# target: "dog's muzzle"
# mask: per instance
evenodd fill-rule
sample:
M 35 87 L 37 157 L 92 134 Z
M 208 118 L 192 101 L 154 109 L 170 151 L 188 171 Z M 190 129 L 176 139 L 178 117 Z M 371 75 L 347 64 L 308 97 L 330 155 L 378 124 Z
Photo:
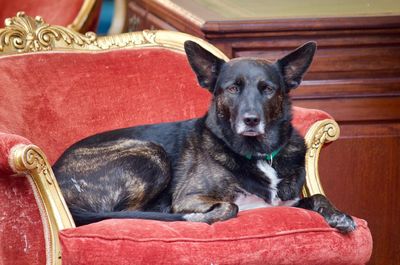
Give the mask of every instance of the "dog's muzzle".
M 264 124 L 264 123 L 257 114 L 250 114 L 246 113 L 240 118 L 236 124 L 236 130 L 237 134 L 244 136 L 250 137 L 254 137 L 262 135 L 265 133 Z

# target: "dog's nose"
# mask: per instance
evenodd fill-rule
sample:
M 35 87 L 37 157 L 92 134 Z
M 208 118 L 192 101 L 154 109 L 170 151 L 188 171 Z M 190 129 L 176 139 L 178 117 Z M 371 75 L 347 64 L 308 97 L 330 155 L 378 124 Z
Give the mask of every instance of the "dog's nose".
M 243 118 L 243 122 L 248 126 L 254 127 L 258 125 L 260 123 L 260 119 L 258 115 L 252 114 L 245 114 Z

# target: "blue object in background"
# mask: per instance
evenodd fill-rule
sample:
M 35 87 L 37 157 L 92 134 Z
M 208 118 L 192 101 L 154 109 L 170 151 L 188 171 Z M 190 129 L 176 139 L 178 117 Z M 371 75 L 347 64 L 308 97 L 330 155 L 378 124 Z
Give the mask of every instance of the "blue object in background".
M 100 35 L 107 35 L 108 30 L 111 25 L 112 20 L 114 12 L 114 0 L 103 0 L 102 3 L 99 20 L 97 30 L 97 34 Z

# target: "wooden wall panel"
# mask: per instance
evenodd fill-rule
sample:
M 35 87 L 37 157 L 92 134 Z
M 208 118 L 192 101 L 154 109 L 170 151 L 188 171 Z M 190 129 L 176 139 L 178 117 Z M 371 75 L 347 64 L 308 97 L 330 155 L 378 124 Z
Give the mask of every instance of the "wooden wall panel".
M 322 184 L 326 191 L 328 197 L 334 202 L 336 206 L 356 216 L 360 216 L 368 221 L 373 236 L 374 246 L 373 256 L 370 264 L 400 264 L 400 233 L 398 227 L 400 220 L 400 216 L 398 212 L 400 208 L 400 201 L 398 197 L 400 189 L 400 180 L 399 176 L 400 168 L 399 160 L 400 150 L 400 124 L 384 123 L 380 124 L 364 124 L 361 129 L 359 124 L 341 124 L 342 137 L 335 143 L 325 148 L 322 152 L 320 158 L 320 171 L 322 178 Z

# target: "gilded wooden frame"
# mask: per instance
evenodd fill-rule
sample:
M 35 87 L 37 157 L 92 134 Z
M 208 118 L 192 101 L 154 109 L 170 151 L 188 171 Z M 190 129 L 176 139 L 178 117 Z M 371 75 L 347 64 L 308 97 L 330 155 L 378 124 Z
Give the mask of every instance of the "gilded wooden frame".
M 214 54 L 225 60 L 229 60 L 222 52 L 212 45 L 200 39 L 187 34 L 176 32 L 148 30 L 111 36 L 98 37 L 95 33 L 90 32 L 83 35 L 69 28 L 47 24 L 41 17 L 27 17 L 23 12 L 19 12 L 15 17 L 6 20 L 6 27 L 0 30 L 0 56 L 13 56 L 24 53 L 50 51 L 80 51 L 85 52 L 106 51 L 114 49 L 128 49 L 148 47 L 162 47 L 184 53 L 183 44 L 186 40 L 192 40 L 200 44 Z M 10 165 L 16 173 L 25 174 L 30 180 L 41 212 L 45 229 L 47 264 L 61 264 L 61 252 L 58 232 L 63 229 L 76 227 L 68 209 L 53 173 L 51 166 L 46 157 L 39 147 L 32 145 L 17 145 L 12 150 L 10 157 Z M 331 118 L 314 123 L 305 136 L 307 146 L 306 163 L 306 183 L 303 189 L 303 195 L 308 196 L 319 193 L 324 193 L 319 179 L 318 168 L 318 161 L 320 150 L 325 143 L 337 140 L 340 132 L 338 124 Z
M 46 250 L 46 264 L 61 264 L 61 248 L 58 236 L 58 232 L 63 229 L 75 227 L 75 224 L 64 199 L 53 172 L 50 164 L 42 150 L 38 147 L 34 145 L 19 144 L 13 147 L 10 152 L 9 163 L 14 172 L 18 174 L 24 174 L 26 175 L 33 190 L 34 195 L 39 208 L 40 215 L 43 223 L 44 234 Z

